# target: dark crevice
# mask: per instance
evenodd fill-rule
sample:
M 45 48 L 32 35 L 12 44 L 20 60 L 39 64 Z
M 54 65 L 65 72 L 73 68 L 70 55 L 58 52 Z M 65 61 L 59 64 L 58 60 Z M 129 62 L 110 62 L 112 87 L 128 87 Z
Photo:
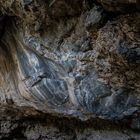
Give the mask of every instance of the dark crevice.
M 56 128 L 60 131 L 58 132 L 61 133 L 69 135 L 73 135 L 73 139 L 77 138 L 76 137 L 76 132 L 83 132 L 86 128 L 91 129 L 96 131 L 100 131 L 104 130 L 109 131 L 114 131 L 116 130 L 123 133 L 129 130 L 130 132 L 130 128 L 128 124 L 131 122 L 127 121 L 123 121 L 125 122 L 119 121 L 114 122 L 112 121 L 107 121 L 99 119 L 91 119 L 87 121 L 81 121 L 75 118 L 68 118 L 64 117 L 52 116 L 49 114 L 41 114 L 37 117 L 38 116 L 32 117 L 25 117 L 15 121 L 11 121 L 12 124 L 18 124 L 18 126 L 10 132 L 10 134 L 2 139 L 9 139 L 7 138 L 14 139 L 18 139 L 23 138 L 21 139 L 26 139 L 26 138 L 23 133 L 28 129 L 31 130 L 35 128 L 35 126 L 43 127 L 48 128 L 51 126 L 51 127 Z M 139 133 L 139 131 L 135 131 L 133 130 L 134 133 Z M 41 136 L 40 138 L 42 138 Z

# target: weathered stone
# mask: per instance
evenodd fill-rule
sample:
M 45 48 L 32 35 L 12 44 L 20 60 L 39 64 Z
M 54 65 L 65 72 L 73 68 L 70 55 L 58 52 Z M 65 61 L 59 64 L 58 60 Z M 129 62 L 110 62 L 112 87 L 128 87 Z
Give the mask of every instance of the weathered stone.
M 73 1 L 67 0 L 55 0 L 51 1 L 39 0 L 24 1 L 16 0 L 2 0 L 0 3 L 0 10 L 1 14 L 0 21 L 0 109 L 0 139 L 67 139 L 71 140 L 76 139 L 92 139 L 115 140 L 120 139 L 124 140 L 139 139 L 139 134 L 134 133 L 131 129 L 139 131 L 140 103 L 140 46 L 139 31 L 140 15 L 138 11 L 134 9 L 136 6 L 136 1 L 117 1 L 105 0 L 96 2 L 88 0 L 77 0 Z M 105 11 L 120 12 L 115 16 Z M 128 14 L 123 15 L 124 12 Z
M 136 130 L 140 130 L 140 118 L 136 118 L 132 120 L 131 127 Z

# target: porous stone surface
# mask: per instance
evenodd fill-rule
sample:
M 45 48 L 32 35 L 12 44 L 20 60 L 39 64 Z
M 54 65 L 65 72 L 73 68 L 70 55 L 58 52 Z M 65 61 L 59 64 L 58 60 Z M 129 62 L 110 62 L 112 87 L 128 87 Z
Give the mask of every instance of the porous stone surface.
M 43 0 L 1 0 L 0 3 L 0 91 L 0 139 L 51 139 L 88 140 L 93 139 L 98 140 L 136 140 L 140 139 L 139 133 L 140 127 L 140 25 L 140 15 L 138 5 L 138 1 L 132 0 L 124 0 L 120 1 L 104 0 L 51 0 L 47 1 Z

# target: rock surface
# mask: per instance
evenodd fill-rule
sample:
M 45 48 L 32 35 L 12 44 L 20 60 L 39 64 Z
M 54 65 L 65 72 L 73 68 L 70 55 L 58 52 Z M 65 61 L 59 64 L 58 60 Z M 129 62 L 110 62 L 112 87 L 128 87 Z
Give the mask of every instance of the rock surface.
M 76 139 L 81 140 L 85 139 L 106 140 L 139 140 L 140 136 L 137 132 L 140 132 L 140 38 L 140 14 L 136 6 L 139 1 L 127 0 L 119 1 L 105 0 L 99 1 L 89 0 L 52 0 L 48 1 L 42 0 L 0 0 L 0 7 L 0 75 L 0 139 L 51 139 Z

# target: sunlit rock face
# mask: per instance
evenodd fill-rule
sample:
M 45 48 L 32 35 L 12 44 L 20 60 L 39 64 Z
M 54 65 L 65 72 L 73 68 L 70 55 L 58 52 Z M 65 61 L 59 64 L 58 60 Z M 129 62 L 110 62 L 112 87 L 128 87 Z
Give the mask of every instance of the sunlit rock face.
M 39 131 L 38 128 L 44 129 L 40 118 L 48 117 L 51 121 L 50 116 L 53 115 L 55 120 L 60 117 L 67 117 L 71 119 L 71 123 L 74 127 L 74 119 L 83 121 L 88 120 L 90 121 L 100 119 L 99 123 L 107 124 L 110 128 L 115 126 L 109 122 L 111 121 L 125 123 L 131 128 L 139 130 L 140 96 L 140 48 L 139 31 L 140 15 L 138 11 L 133 9 L 136 5 L 136 1 L 120 1 L 116 2 L 106 1 L 93 1 L 77 0 L 73 1 L 67 0 L 55 0 L 46 2 L 45 0 L 24 0 L 22 1 L 19 0 L 15 1 L 4 1 L 0 2 L 1 11 L 0 24 L 0 101 L 1 108 L 0 111 L 6 117 L 11 117 L 10 122 L 4 122 L 9 126 L 1 127 L 2 131 L 0 137 L 8 137 L 14 133 L 18 133 L 17 129 L 25 127 L 27 131 L 21 132 L 19 138 L 24 136 L 27 139 L 39 139 L 39 135 L 43 139 L 43 132 L 46 139 L 48 131 L 39 132 L 35 136 L 32 132 Z M 65 135 L 66 139 L 77 139 L 83 139 L 88 132 L 83 129 L 80 131 L 85 131 L 85 135 L 77 131 L 80 127 L 78 122 L 78 128 L 72 128 L 75 134 L 74 136 Z M 119 134 L 121 139 L 126 139 L 123 133 L 123 129 L 119 130 L 121 126 L 117 126 L 114 132 L 111 132 L 110 139 Z M 30 124 L 19 124 L 11 121 L 14 121 L 12 113 L 7 114 L 8 110 L 17 114 L 15 120 L 23 118 Z M 32 130 L 29 118 L 39 118 L 39 127 Z M 131 130 L 125 130 L 129 133 L 128 139 L 132 137 L 139 139 L 137 135 L 132 133 Z M 110 135 L 106 127 L 104 132 L 99 132 L 101 138 L 105 139 L 104 134 Z M 88 139 L 93 139 L 94 130 L 90 130 L 91 134 Z M 53 134 L 60 132 L 60 128 L 55 128 Z M 133 8 L 128 14 L 127 8 L 132 6 Z M 105 10 L 116 12 L 115 16 Z M 110 9 L 103 6 L 106 2 Z M 64 119 L 63 125 L 68 122 Z M 10 127 L 13 122 L 15 127 Z M 34 119 L 35 127 L 38 127 Z M 87 128 L 91 124 L 88 121 Z M 116 5 L 116 9 L 111 9 Z M 93 125 L 93 129 L 98 123 Z M 48 130 L 48 125 L 44 127 Z M 59 136 L 53 136 L 57 139 Z M 54 124 L 59 122 L 51 122 Z M 31 129 L 27 129 L 30 125 Z M 5 131 L 8 131 L 6 136 Z

